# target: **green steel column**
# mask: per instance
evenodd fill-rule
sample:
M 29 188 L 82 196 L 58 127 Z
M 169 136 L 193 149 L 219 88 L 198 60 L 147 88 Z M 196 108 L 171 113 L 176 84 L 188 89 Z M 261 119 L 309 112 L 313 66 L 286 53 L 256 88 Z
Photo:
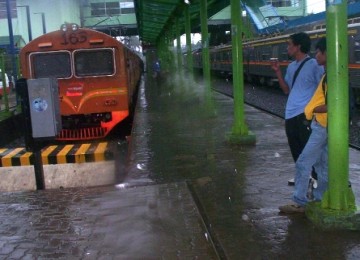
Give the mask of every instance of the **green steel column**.
M 181 42 L 180 37 L 181 37 L 180 33 L 180 29 L 179 20 L 180 19 L 176 18 L 176 34 L 177 50 L 177 66 L 180 72 L 181 72 L 182 68 L 182 57 L 181 46 Z
M 162 72 L 165 73 L 168 69 L 167 57 L 166 50 L 167 46 L 166 45 L 166 40 L 164 35 L 161 35 L 158 40 L 157 43 L 157 51 L 159 59 L 160 59 L 161 67 Z
M 201 0 L 200 3 L 200 10 L 201 28 L 202 50 L 203 72 L 203 74 L 205 82 L 206 92 L 209 93 L 211 92 L 211 81 L 210 70 L 209 49 L 209 43 L 208 28 L 207 19 L 208 21 L 207 12 L 207 0 Z
M 329 182 L 327 198 L 323 200 L 323 207 L 338 210 L 346 210 L 353 209 L 355 202 L 352 196 L 348 196 L 349 192 L 348 184 L 349 174 L 349 101 L 348 90 L 349 86 L 348 71 L 348 49 L 347 26 L 347 1 L 336 1 L 337 4 L 328 4 L 326 13 L 327 31 L 327 68 L 328 94 L 328 134 L 329 164 Z
M 185 27 L 186 39 L 187 57 L 187 66 L 188 70 L 192 75 L 193 67 L 192 51 L 191 40 L 191 23 L 190 18 L 189 7 L 187 4 L 185 7 Z
M 171 36 L 168 36 L 169 32 L 166 32 L 166 33 L 160 36 L 157 41 L 157 50 L 158 56 L 160 60 L 161 65 L 161 69 L 164 75 L 165 75 L 172 71 L 174 67 L 174 59 L 171 52 L 170 47 L 171 42 L 170 40 Z
M 161 44 L 161 40 L 158 38 L 156 42 L 156 55 L 157 57 L 155 58 L 158 58 L 161 64 L 161 70 L 163 70 L 162 57 Z
M 244 91 L 243 68 L 242 41 L 241 14 L 240 1 L 236 0 L 230 0 L 231 8 L 231 20 L 232 42 L 232 56 L 233 84 L 234 106 L 234 122 L 232 127 L 232 131 L 229 137 L 230 142 L 245 144 L 254 144 L 256 140 L 254 135 L 250 133 L 247 126 L 245 122 L 244 103 Z
M 326 16 L 327 32 L 327 72 L 328 92 L 327 97 L 328 119 L 328 188 L 320 202 L 309 202 L 305 212 L 307 217 L 317 225 L 323 228 L 330 229 L 341 229 L 360 230 L 360 214 L 356 213 L 355 197 L 351 187 L 348 187 L 349 171 L 349 105 L 348 94 L 349 90 L 348 69 L 348 53 L 347 18 L 347 0 L 327 0 Z
M 173 33 L 171 29 L 170 28 L 166 35 L 165 39 L 166 45 L 166 50 L 165 48 L 167 61 L 169 68 L 168 66 L 168 71 L 170 72 L 174 72 L 175 66 L 175 61 L 176 61 L 173 55 L 175 54 L 171 51 L 173 48 L 173 41 L 171 41 L 172 37 L 172 33 Z

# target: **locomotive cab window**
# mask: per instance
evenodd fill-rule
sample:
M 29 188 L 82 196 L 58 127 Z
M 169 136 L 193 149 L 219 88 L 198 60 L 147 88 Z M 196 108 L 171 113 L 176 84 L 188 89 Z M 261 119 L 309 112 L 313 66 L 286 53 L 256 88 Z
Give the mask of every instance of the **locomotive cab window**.
M 231 62 L 232 60 L 232 54 L 229 50 L 227 53 L 227 60 Z
M 280 59 L 282 60 L 280 61 L 288 61 L 289 60 L 289 56 L 287 52 L 288 51 L 281 53 Z
M 261 55 L 262 61 L 268 61 L 270 58 L 270 54 L 266 53 L 264 53 Z
M 360 49 L 356 49 L 355 52 L 355 61 L 356 63 L 360 63 Z
M 112 49 L 95 49 L 93 50 L 80 50 L 75 52 L 74 55 L 75 75 L 80 77 L 85 76 L 113 75 L 115 73 L 113 53 Z
M 350 57 L 350 59 L 354 62 L 358 64 L 360 63 L 360 42 L 359 37 L 354 37 L 353 39 L 353 43 L 351 44 L 353 47 L 353 49 L 354 57 Z M 352 40 L 351 38 L 350 40 Z
M 71 75 L 71 71 L 70 52 L 62 52 L 60 51 L 58 52 L 34 53 L 30 55 L 32 73 L 34 78 L 69 78 Z

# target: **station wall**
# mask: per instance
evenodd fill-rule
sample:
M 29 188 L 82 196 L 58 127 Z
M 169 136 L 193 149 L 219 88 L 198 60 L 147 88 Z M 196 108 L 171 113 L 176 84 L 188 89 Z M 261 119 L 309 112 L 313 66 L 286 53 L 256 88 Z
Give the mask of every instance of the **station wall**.
M 32 38 L 33 39 L 43 34 L 42 13 L 44 14 L 46 30 L 48 32 L 58 30 L 63 23 L 66 22 L 80 23 L 79 9 L 80 10 L 78 1 L 74 0 L 64 0 L 60 1 L 54 0 L 49 0 L 45 1 L 39 0 L 16 0 L 16 6 L 29 6 L 31 24 Z M 26 7 L 17 7 L 17 17 L 12 18 L 13 35 L 21 35 L 26 44 L 29 40 L 27 21 Z M 0 36 L 9 36 L 8 23 L 8 19 L 0 19 Z

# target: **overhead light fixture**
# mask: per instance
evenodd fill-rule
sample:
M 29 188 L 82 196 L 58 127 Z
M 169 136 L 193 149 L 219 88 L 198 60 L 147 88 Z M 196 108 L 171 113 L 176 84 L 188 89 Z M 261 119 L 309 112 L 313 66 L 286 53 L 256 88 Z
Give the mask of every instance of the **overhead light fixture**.
M 72 22 L 71 27 L 72 31 L 75 31 L 79 29 L 79 26 L 77 24 L 73 23 Z
M 64 31 L 65 33 L 68 30 L 75 31 L 79 29 L 79 25 L 74 23 L 65 23 L 61 25 L 60 30 Z
M 63 32 L 67 31 L 67 25 L 66 24 L 62 24 L 60 28 L 60 30 L 65 31 Z
M 190 0 L 184 0 L 184 3 L 188 5 L 190 5 Z

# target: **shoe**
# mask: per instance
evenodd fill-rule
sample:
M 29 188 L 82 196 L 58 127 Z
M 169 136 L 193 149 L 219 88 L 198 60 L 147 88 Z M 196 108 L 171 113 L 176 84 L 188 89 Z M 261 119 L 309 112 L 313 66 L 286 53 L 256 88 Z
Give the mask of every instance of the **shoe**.
M 283 213 L 288 214 L 303 213 L 305 212 L 305 208 L 304 207 L 299 205 L 295 203 L 290 203 L 292 204 L 289 204 L 282 206 L 279 207 L 280 212 Z
M 288 180 L 288 185 L 290 186 L 294 186 L 295 185 L 295 181 L 294 178 Z
M 315 179 L 311 177 L 309 181 L 309 185 L 311 185 L 313 189 L 315 189 L 319 186 L 318 185 L 317 179 Z
M 317 180 L 315 178 L 311 177 L 310 176 L 309 183 L 312 182 L 314 183 L 314 188 L 318 187 L 317 186 Z M 294 178 L 292 178 L 288 180 L 288 184 L 289 186 L 293 186 L 295 185 L 295 181 Z

